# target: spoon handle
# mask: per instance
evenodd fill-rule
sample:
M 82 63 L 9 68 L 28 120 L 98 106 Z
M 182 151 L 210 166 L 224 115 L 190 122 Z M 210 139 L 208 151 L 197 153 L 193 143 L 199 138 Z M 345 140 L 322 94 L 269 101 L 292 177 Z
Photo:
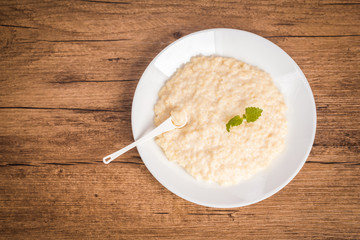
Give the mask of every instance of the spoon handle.
M 135 147 L 140 144 L 149 140 L 163 133 L 171 130 L 177 128 L 172 122 L 172 120 L 170 116 L 169 118 L 162 123 L 157 127 L 147 134 L 133 143 L 109 155 L 103 158 L 103 163 L 108 164 L 115 159 L 124 153 Z

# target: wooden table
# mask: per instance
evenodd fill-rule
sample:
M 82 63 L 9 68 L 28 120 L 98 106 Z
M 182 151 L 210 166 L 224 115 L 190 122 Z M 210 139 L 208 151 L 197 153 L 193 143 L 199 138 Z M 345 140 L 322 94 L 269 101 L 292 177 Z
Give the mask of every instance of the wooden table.
M 331 238 L 360 239 L 360 108 L 360 3 L 355 1 L 328 0 L 312 1 L 210 1 L 129 1 L 125 0 L 19 1 L 2 0 L 0 4 L 0 147 L 0 238 L 7 239 L 107 239 L 294 239 L 316 239 Z M 318 117 L 316 139 L 311 153 L 304 167 L 291 183 L 274 196 L 251 206 L 231 209 L 216 209 L 199 206 L 177 197 L 158 183 L 145 167 L 137 151 L 133 150 L 108 166 L 101 163 L 102 157 L 132 142 L 130 115 L 133 96 L 138 80 L 148 64 L 163 48 L 182 36 L 200 30 L 220 27 L 242 29 L 261 35 L 283 48 L 299 65 L 307 77 L 315 97 Z

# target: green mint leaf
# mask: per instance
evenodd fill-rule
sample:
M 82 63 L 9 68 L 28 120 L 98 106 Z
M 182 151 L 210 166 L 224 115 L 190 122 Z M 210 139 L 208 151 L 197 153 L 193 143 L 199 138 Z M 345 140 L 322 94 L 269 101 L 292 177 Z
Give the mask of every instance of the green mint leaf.
M 247 107 L 245 110 L 246 114 L 245 114 L 246 116 L 245 117 L 247 122 L 254 122 L 260 117 L 263 110 L 259 108 L 255 107 Z
M 248 122 L 254 122 L 260 117 L 263 110 L 259 108 L 255 107 L 248 107 L 245 109 L 245 113 L 242 118 L 238 115 L 235 116 L 231 119 L 230 119 L 226 125 L 226 129 L 229 133 L 230 132 L 230 128 L 236 126 L 241 125 L 244 119 Z
M 231 119 L 230 119 L 226 125 L 226 128 L 229 133 L 230 131 L 230 127 L 238 126 L 238 125 L 242 124 L 243 120 L 243 118 L 242 118 L 238 115 L 235 116 Z

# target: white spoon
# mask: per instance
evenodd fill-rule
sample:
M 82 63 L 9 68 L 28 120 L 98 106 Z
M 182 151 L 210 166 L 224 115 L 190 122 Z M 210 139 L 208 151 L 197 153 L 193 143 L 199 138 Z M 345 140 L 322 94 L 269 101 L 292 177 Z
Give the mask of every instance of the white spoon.
M 183 125 L 179 126 L 174 125 L 170 116 L 169 118 L 162 123 L 157 127 L 147 134 L 133 143 L 103 158 L 103 163 L 108 164 L 115 159 L 124 153 L 137 146 L 138 145 L 143 143 L 165 132 L 172 130 L 176 128 L 180 128 L 184 127 L 187 123 L 187 118 Z

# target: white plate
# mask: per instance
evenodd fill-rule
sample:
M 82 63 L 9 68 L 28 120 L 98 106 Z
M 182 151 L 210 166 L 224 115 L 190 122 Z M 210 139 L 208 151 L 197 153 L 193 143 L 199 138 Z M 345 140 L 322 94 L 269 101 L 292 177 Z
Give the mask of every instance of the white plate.
M 195 180 L 182 168 L 175 163 L 169 162 L 158 145 L 152 140 L 137 147 L 140 155 L 147 168 L 160 183 L 173 193 L 191 202 L 205 206 L 223 208 L 239 207 L 255 203 L 269 197 L 281 189 L 291 181 L 303 166 L 311 150 L 316 131 L 316 110 L 314 98 L 307 80 L 301 70 L 289 55 L 276 45 L 264 38 L 249 32 L 231 29 L 210 29 L 189 34 L 171 44 L 158 54 L 148 66 L 142 76 L 136 89 L 132 107 L 132 127 L 134 139 L 138 139 L 145 133 L 155 127 L 153 120 L 154 116 L 154 106 L 158 97 L 158 91 L 175 71 L 179 67 L 195 55 L 216 55 L 235 58 L 256 66 L 271 74 L 276 85 L 283 94 L 288 108 L 287 114 L 289 130 L 286 141 L 286 149 L 270 166 L 252 178 L 233 186 L 223 187 L 216 184 L 207 183 Z

